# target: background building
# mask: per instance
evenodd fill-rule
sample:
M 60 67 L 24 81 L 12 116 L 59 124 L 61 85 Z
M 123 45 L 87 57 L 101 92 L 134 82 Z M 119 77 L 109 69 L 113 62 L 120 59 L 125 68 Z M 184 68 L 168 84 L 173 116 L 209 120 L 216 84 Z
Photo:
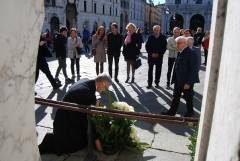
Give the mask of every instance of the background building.
M 161 6 L 159 5 L 155 5 L 154 7 L 154 4 L 146 3 L 145 4 L 145 17 L 144 24 L 145 32 L 150 32 L 152 31 L 152 27 L 155 25 L 161 25 Z
M 166 0 L 165 6 L 162 6 L 163 11 L 162 24 L 162 29 L 164 33 L 171 31 L 173 27 L 177 26 L 181 28 L 189 28 L 195 31 L 197 27 L 202 27 L 206 32 L 206 30 L 210 30 L 212 7 L 213 0 Z
M 112 22 L 120 23 L 120 18 L 121 4 L 120 0 L 64 0 L 45 0 L 45 17 L 43 27 L 44 32 L 47 28 L 52 32 L 59 29 L 59 26 L 66 25 L 68 28 L 75 27 L 81 32 L 84 27 L 88 28 L 90 32 L 96 30 L 97 26 L 101 25 L 105 26 L 107 30 Z
M 144 25 L 145 11 L 145 4 L 146 0 L 129 0 L 129 6 L 130 4 L 129 13 L 129 21 L 133 23 L 138 27 L 142 29 L 144 29 Z

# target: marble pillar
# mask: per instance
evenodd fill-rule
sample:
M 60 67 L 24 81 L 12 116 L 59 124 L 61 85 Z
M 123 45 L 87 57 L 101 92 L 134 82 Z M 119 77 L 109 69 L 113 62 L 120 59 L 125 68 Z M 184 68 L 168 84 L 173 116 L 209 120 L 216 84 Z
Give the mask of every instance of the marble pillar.
M 5 1 L 1 1 L 0 10 L 0 18 L 1 22 L 0 27 L 0 42 L 1 46 L 0 65 L 0 141 L 0 161 L 39 161 L 40 157 L 37 146 L 37 139 L 35 127 L 34 102 L 34 83 L 36 63 L 37 51 L 44 14 L 43 13 L 43 0 L 9 0 Z
M 195 161 L 239 161 L 238 154 L 240 139 L 240 104 L 239 100 L 240 96 L 240 86 L 239 82 L 240 78 L 240 68 L 239 64 L 240 60 L 240 54 L 239 56 L 240 47 L 237 35 L 240 35 L 239 24 L 240 20 L 239 0 L 214 0 L 211 30 L 209 56 L 207 67 L 205 85 L 202 110 L 196 151 Z

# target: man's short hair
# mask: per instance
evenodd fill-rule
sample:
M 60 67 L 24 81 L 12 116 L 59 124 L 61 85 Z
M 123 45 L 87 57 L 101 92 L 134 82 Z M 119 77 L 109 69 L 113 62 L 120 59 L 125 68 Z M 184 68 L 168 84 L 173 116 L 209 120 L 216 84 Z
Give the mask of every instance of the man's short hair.
M 191 35 L 191 30 L 190 29 L 186 29 L 185 28 L 184 33 L 187 32 L 189 32 Z
M 67 27 L 63 26 L 62 26 L 59 31 L 61 33 L 65 31 L 68 31 Z
M 117 29 L 118 29 L 118 27 L 117 22 L 116 24 L 115 22 L 110 25 L 114 27 Z
M 98 75 L 96 79 L 95 78 L 96 83 L 102 82 L 106 82 L 110 84 L 111 85 L 112 84 L 112 80 L 110 76 L 104 73 L 102 73 Z
M 186 37 L 182 36 L 180 36 L 175 39 L 176 43 L 185 42 L 186 44 L 187 40 Z

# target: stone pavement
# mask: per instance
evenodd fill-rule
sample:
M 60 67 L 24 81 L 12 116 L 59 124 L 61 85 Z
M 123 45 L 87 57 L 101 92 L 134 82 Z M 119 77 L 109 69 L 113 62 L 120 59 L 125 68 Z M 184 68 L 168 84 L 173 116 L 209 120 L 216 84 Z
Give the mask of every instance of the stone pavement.
M 189 152 L 186 146 L 190 143 L 187 137 L 192 134 L 193 130 L 189 128 L 170 125 L 151 124 L 137 121 L 136 125 L 137 133 L 141 140 L 150 144 L 151 148 L 147 150 L 142 154 L 135 153 L 128 151 L 123 151 L 111 156 L 107 156 L 102 153 L 96 152 L 99 161 L 189 161 L 190 159 Z M 172 87 L 170 90 L 166 90 L 167 57 L 167 51 L 164 57 L 163 66 L 161 77 L 160 87 L 158 88 L 147 89 L 147 73 L 148 69 L 147 60 L 147 55 L 143 45 L 142 65 L 135 73 L 135 83 L 125 83 L 126 75 L 126 64 L 124 61 L 123 56 L 121 56 L 119 68 L 120 68 L 119 75 L 120 84 L 115 82 L 111 88 L 115 93 L 120 101 L 124 101 L 131 105 L 135 108 L 135 111 L 143 112 L 156 113 L 158 114 L 162 111 L 168 109 L 172 98 Z M 46 132 L 52 132 L 53 120 L 56 110 L 50 107 L 35 105 L 36 127 L 38 134 L 38 143 L 40 144 Z M 61 100 L 64 94 L 72 84 L 64 84 L 64 77 L 60 73 L 60 79 L 63 85 L 59 90 L 53 90 L 49 82 L 44 75 L 40 72 L 39 78 L 36 84 L 35 89 L 38 97 L 46 98 L 56 100 Z M 96 77 L 95 69 L 95 65 L 93 62 L 93 58 L 87 57 L 85 55 L 80 58 L 80 67 L 81 79 L 87 78 L 90 79 Z M 53 155 L 42 155 L 42 161 L 82 161 L 86 153 L 86 149 L 72 154 L 59 156 Z M 195 85 L 194 108 L 197 117 L 199 117 L 201 105 L 203 88 L 205 73 L 205 67 L 201 67 L 200 78 L 201 83 Z M 58 65 L 57 60 L 52 59 L 48 63 L 52 73 L 54 76 Z M 182 115 L 185 111 L 185 103 L 182 99 L 179 109 L 178 114 Z M 68 70 L 67 70 L 69 77 L 71 77 L 70 66 L 70 60 L 67 60 Z M 104 71 L 107 72 L 107 64 L 106 62 Z

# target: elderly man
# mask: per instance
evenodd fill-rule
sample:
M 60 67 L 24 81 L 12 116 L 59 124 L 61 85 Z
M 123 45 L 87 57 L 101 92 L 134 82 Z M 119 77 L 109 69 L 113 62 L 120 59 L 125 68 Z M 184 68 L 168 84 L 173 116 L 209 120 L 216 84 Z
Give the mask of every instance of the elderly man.
M 87 136 L 88 127 L 87 114 L 78 112 L 63 110 L 64 109 L 59 109 L 56 114 L 53 124 L 53 134 L 47 134 L 44 139 L 42 143 L 39 145 L 39 149 L 40 153 L 54 153 L 58 154 L 71 153 L 77 151 L 86 147 L 88 140 L 88 134 Z M 63 101 L 77 104 L 90 106 L 91 105 L 96 105 L 97 102 L 95 94 L 97 92 L 101 93 L 102 92 L 108 90 L 109 86 L 112 84 L 111 77 L 105 74 L 99 74 L 95 80 L 89 80 L 81 82 L 81 81 L 75 83 L 64 96 Z
M 172 73 L 172 69 L 174 65 L 175 60 L 177 56 L 177 50 L 176 43 L 175 39 L 180 35 L 180 28 L 176 27 L 173 30 L 173 36 L 169 38 L 168 37 L 167 44 L 167 48 L 169 52 L 168 59 L 168 65 L 167 80 L 167 88 L 171 87 L 170 86 L 170 81 Z
M 148 84 L 147 88 L 151 88 L 152 87 L 153 77 L 153 69 L 154 65 L 156 66 L 155 77 L 155 81 L 156 87 L 159 87 L 160 78 L 161 74 L 163 60 L 163 56 L 166 50 L 167 42 L 166 37 L 160 33 L 160 27 L 159 25 L 155 25 L 153 28 L 153 35 L 149 36 L 149 37 L 146 43 L 146 50 L 148 54 L 148 62 L 149 66 L 148 73 Z
M 193 106 L 193 97 L 194 93 L 193 88 L 195 83 L 199 82 L 198 73 L 198 67 L 197 63 L 196 56 L 194 56 L 194 51 L 188 47 L 187 46 L 187 41 L 185 37 L 179 36 L 181 37 L 176 38 L 177 48 L 179 52 L 178 51 L 178 56 L 175 63 L 173 76 L 172 83 L 174 83 L 174 90 L 173 97 L 174 97 L 171 104 L 171 108 L 166 112 L 162 112 L 163 115 L 169 115 L 173 116 L 176 114 L 180 100 L 182 93 L 184 93 L 184 97 L 186 101 L 187 107 L 187 113 L 183 116 L 187 117 L 191 117 L 194 115 Z

